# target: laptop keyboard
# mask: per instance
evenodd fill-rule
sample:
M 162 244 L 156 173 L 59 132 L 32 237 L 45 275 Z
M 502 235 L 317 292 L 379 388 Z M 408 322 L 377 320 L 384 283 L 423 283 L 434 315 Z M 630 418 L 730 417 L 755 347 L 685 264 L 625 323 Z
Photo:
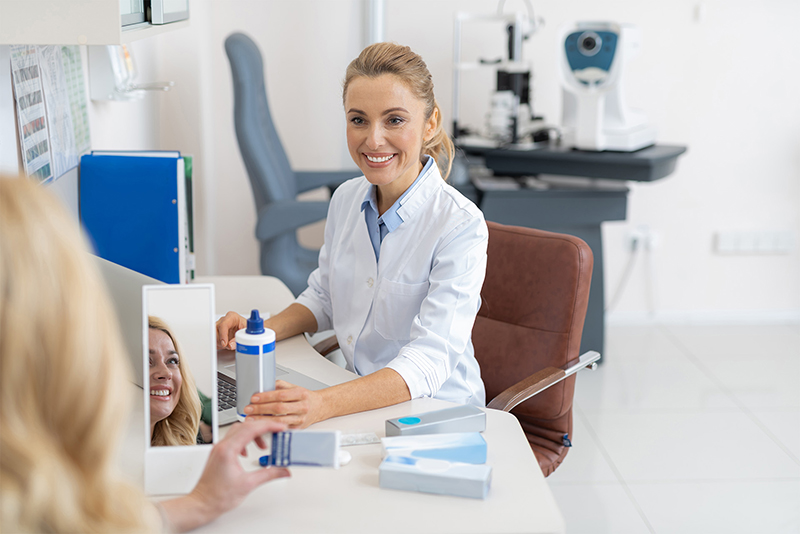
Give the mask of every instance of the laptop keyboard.
M 236 402 L 237 398 L 236 391 L 236 380 L 222 373 L 218 372 L 218 413 L 230 409 L 236 409 Z M 276 366 L 275 374 L 276 378 L 289 374 L 288 370 L 277 365 Z M 320 387 L 326 387 L 321 384 Z
M 235 383 L 232 383 L 225 379 L 224 375 L 218 375 L 218 411 L 234 408 L 236 407 L 236 387 Z

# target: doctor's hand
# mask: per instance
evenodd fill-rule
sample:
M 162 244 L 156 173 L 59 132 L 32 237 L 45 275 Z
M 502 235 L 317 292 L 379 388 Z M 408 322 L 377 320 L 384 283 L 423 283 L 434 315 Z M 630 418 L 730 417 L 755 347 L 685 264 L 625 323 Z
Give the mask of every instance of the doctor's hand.
M 217 349 L 224 349 L 235 350 L 236 346 L 235 335 L 237 331 L 247 327 L 247 319 L 244 317 L 234 312 L 228 312 L 225 316 L 219 319 L 216 324 L 217 340 Z
M 316 422 L 320 421 L 326 418 L 323 414 L 323 404 L 321 395 L 317 392 L 300 387 L 281 380 L 276 380 L 276 390 L 253 394 L 251 398 L 251 404 L 245 407 L 245 414 L 248 421 L 252 419 L 257 420 L 267 419 L 285 424 L 290 428 L 297 429 L 305 428 Z

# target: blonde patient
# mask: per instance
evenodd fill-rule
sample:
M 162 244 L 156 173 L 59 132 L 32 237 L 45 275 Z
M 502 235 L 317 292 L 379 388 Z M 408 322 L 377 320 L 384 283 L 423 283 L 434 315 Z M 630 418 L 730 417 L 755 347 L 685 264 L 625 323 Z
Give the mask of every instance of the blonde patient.
M 196 445 L 200 423 L 202 407 L 193 376 L 173 331 L 164 320 L 154 316 L 149 316 L 148 348 L 150 372 L 150 424 L 151 446 Z
M 237 457 L 251 440 L 264 449 L 263 434 L 284 429 L 282 424 L 258 422 L 235 425 L 213 449 L 199 483 L 190 494 L 160 503 L 158 508 L 147 500 L 141 491 L 118 478 L 113 461 L 123 428 L 128 424 L 129 376 L 117 323 L 96 269 L 75 223 L 47 189 L 27 179 L 0 177 L 0 532 L 183 532 L 201 526 L 239 505 L 254 488 L 272 479 L 289 476 L 287 469 L 264 469 L 245 473 Z

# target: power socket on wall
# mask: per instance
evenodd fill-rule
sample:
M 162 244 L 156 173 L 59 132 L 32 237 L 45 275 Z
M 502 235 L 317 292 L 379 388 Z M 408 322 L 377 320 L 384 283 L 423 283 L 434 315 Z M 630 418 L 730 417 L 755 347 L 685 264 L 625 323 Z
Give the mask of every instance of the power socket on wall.
M 649 251 L 657 248 L 658 242 L 658 234 L 646 225 L 640 225 L 635 228 L 629 230 L 626 235 L 626 243 L 628 250 L 635 251 L 640 249 Z
M 720 231 L 714 234 L 714 250 L 717 254 L 730 255 L 752 255 L 789 254 L 795 247 L 795 237 L 793 232 L 782 230 L 777 231 L 763 230 L 749 230 L 747 231 Z

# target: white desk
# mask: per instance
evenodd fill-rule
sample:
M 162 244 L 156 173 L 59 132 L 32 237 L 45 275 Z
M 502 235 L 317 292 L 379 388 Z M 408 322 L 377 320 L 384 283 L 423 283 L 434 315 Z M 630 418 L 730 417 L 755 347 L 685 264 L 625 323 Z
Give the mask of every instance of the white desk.
M 381 444 L 347 446 L 353 461 L 339 469 L 292 467 L 292 478 L 270 482 L 255 490 L 241 506 L 197 531 L 223 533 L 265 531 L 271 532 L 348 533 L 366 532 L 399 533 L 419 532 L 452 533 L 556 533 L 565 531 L 564 522 L 519 424 L 513 415 L 488 408 L 485 436 L 488 446 L 487 462 L 493 469 L 491 488 L 487 499 L 481 500 L 383 489 L 379 488 L 378 467 L 381 460 Z M 215 284 L 217 312 L 235 311 L 246 314 L 252 306 L 275 314 L 294 300 L 291 293 L 279 280 L 269 277 L 205 277 L 196 281 Z M 452 403 L 424 398 L 377 410 L 332 419 L 316 424 L 311 428 L 372 432 L 383 438 L 386 419 L 448 407 Z M 330 385 L 353 379 L 355 375 L 320 357 L 301 335 L 276 344 L 277 361 Z M 242 461 L 246 469 L 258 469 L 259 449 L 251 445 L 248 458 Z

